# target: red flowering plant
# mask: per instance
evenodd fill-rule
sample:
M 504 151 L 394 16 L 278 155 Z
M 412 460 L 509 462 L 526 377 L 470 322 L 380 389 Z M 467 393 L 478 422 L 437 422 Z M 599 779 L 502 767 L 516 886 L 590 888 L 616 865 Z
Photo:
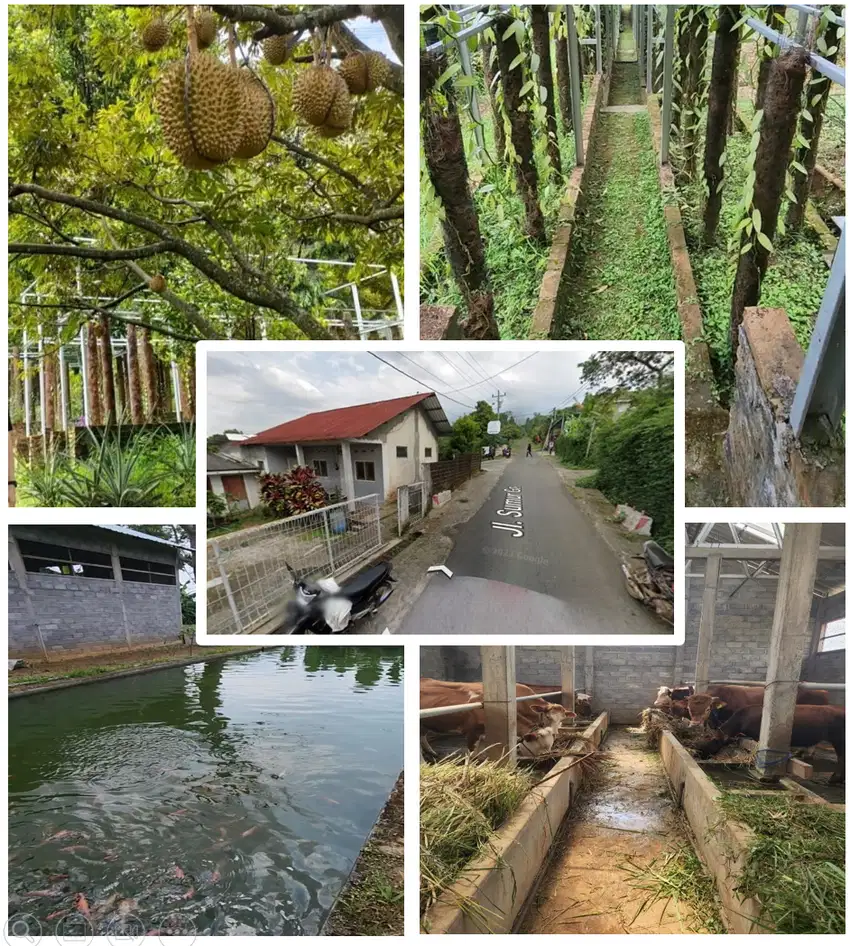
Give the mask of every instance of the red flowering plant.
M 277 518 L 284 518 L 328 506 L 329 499 L 328 494 L 316 478 L 315 472 L 309 467 L 296 467 L 284 474 L 270 473 L 260 476 L 261 497 L 270 512 Z

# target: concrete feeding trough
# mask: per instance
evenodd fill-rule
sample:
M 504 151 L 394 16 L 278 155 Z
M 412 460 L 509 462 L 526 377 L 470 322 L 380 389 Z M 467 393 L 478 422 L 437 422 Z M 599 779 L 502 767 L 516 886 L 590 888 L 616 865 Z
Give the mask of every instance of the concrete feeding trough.
M 422 919 L 422 931 L 435 934 L 510 933 L 528 897 L 534 890 L 562 821 L 577 795 L 583 773 L 572 757 L 565 757 L 553 767 L 545 782 L 531 790 L 519 809 L 497 832 L 489 851 L 474 861 L 451 887 L 444 891 Z M 608 730 L 608 713 L 603 711 L 580 735 L 597 748 Z M 581 755 L 585 751 L 583 742 L 576 752 Z M 481 909 L 468 908 L 470 903 Z

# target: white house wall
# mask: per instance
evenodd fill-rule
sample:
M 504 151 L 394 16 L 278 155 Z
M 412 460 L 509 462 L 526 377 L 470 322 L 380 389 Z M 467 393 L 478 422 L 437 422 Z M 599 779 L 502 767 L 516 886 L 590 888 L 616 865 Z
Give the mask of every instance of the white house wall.
M 330 495 L 336 490 L 342 490 L 342 466 L 340 448 L 336 445 L 318 445 L 304 444 L 303 449 L 305 464 L 309 467 L 314 467 L 314 461 L 321 460 L 327 462 L 328 472 L 328 477 L 316 476 L 319 482 Z
M 422 480 L 423 474 L 422 465 L 436 461 L 438 456 L 438 442 L 432 427 L 421 408 L 416 408 L 373 431 L 369 436 L 384 441 L 386 445 L 387 469 L 385 491 L 388 498 L 401 486 Z M 408 458 L 400 458 L 395 455 L 398 446 L 407 447 Z M 425 449 L 430 448 L 431 456 L 426 458 Z
M 384 484 L 384 474 L 382 458 L 382 444 L 359 443 L 351 440 L 351 455 L 355 478 L 354 483 L 355 497 L 359 498 L 376 493 L 384 499 L 387 495 Z M 358 480 L 356 476 L 357 462 L 373 462 L 375 471 L 375 481 Z

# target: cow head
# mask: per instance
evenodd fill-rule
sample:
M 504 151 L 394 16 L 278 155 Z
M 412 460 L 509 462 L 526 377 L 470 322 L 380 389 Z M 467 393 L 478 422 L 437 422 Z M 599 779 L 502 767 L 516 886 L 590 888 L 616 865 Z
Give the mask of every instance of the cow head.
M 520 738 L 517 749 L 519 758 L 528 758 L 541 756 L 551 752 L 554 742 L 556 727 L 552 725 L 533 731 Z
M 542 721 L 544 726 L 550 725 L 556 733 L 564 721 L 568 718 L 576 718 L 576 713 L 568 710 L 559 704 L 547 704 L 546 709 L 541 712 Z
M 716 697 L 706 693 L 698 693 L 689 697 L 687 701 L 688 710 L 691 720 L 691 725 L 707 725 L 714 710 L 719 709 L 725 706 L 725 702 Z
M 672 698 L 671 694 L 672 694 L 671 688 L 666 686 L 660 686 L 653 706 L 662 708 L 666 705 L 668 705 Z

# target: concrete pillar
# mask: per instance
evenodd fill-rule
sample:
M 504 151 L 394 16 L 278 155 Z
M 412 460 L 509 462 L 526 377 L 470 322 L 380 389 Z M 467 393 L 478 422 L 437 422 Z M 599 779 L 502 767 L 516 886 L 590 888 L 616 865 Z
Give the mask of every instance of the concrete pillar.
M 699 629 L 695 676 L 695 692 L 704 692 L 709 682 L 711 647 L 715 624 L 716 599 L 722 560 L 720 552 L 710 553 L 705 561 L 705 575 Z
M 296 465 L 302 468 L 305 464 L 303 447 L 299 444 L 295 444 L 296 460 Z
M 785 765 L 781 761 L 790 748 L 797 690 L 803 659 L 809 640 L 809 625 L 821 534 L 821 525 L 817 523 L 793 523 L 786 526 L 769 650 L 764 703 L 756 767 L 762 780 L 776 781 L 785 774 Z
M 14 574 L 19 586 L 25 597 L 28 615 L 39 647 L 45 659 L 49 661 L 49 656 L 38 622 L 34 604 L 32 598 L 32 593 L 28 585 L 26 568 L 15 536 L 9 533 L 8 546 L 9 564 Z M 15 655 L 9 653 L 10 657 Z
M 128 649 L 132 648 L 130 631 L 126 605 L 124 597 L 124 589 L 123 574 L 120 563 L 120 559 L 117 546 L 113 545 L 110 550 L 114 578 L 118 592 L 122 610 L 125 639 Z
M 559 647 L 560 663 L 561 687 L 562 693 L 561 702 L 565 709 L 571 712 L 575 712 L 575 650 L 574 646 Z
M 516 766 L 517 729 L 516 724 L 516 676 L 514 647 L 482 646 L 481 651 L 485 737 L 488 759 L 495 760 L 504 759 L 506 765 Z
M 585 692 L 592 696 L 594 688 L 594 648 L 588 645 L 585 649 L 584 678 L 584 684 Z
M 347 499 L 353 500 L 356 494 L 355 492 L 354 469 L 351 452 L 351 447 L 349 441 L 341 441 L 342 477 L 342 489 Z

